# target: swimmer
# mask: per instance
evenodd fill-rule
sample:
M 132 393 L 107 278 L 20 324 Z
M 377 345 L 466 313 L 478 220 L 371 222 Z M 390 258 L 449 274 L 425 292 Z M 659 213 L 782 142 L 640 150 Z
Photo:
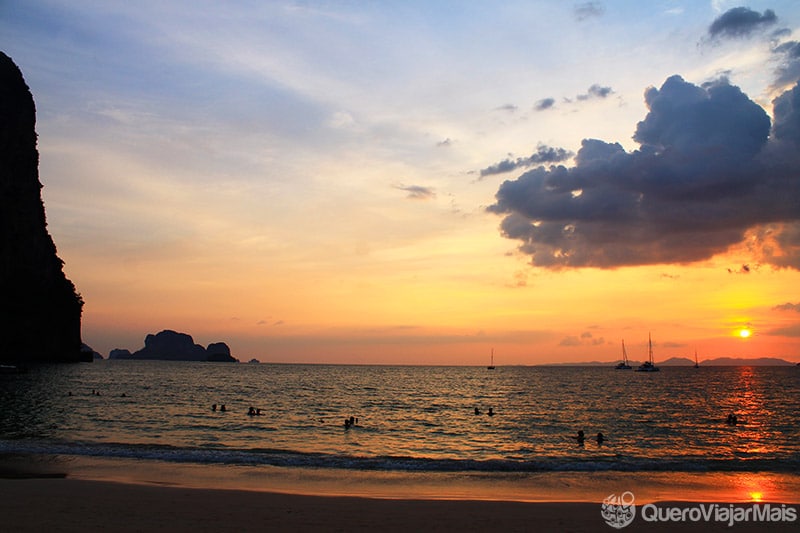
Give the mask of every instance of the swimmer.
M 605 438 L 602 432 L 598 432 L 596 439 L 598 445 L 602 445 L 605 439 Z
M 577 435 L 575 438 L 577 442 L 579 445 L 583 445 L 585 440 L 584 430 L 578 430 Z

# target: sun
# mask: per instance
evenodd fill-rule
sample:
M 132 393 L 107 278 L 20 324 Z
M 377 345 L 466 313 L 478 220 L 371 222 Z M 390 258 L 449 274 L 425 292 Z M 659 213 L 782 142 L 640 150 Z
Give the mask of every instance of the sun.
M 738 332 L 739 337 L 744 339 L 749 338 L 752 334 L 752 333 L 751 329 L 747 328 L 741 328 Z

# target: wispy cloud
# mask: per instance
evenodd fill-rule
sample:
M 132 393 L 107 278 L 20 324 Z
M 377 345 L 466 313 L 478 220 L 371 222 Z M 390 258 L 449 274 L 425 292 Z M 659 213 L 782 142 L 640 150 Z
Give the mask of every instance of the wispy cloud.
M 407 192 L 407 198 L 417 200 L 428 200 L 436 197 L 435 191 L 433 188 L 416 185 L 410 185 L 408 186 L 400 184 L 401 185 L 393 185 L 394 188 Z
M 540 144 L 532 155 L 528 157 L 512 159 L 508 158 L 483 169 L 480 170 L 480 178 L 492 175 L 509 172 L 519 168 L 526 168 L 535 165 L 546 163 L 556 163 L 564 161 L 573 156 L 574 154 L 562 148 L 555 148 Z
M 599 1 L 590 1 L 581 3 L 575 5 L 573 12 L 577 20 L 582 21 L 589 18 L 598 17 L 602 16 L 605 10 L 604 6 Z

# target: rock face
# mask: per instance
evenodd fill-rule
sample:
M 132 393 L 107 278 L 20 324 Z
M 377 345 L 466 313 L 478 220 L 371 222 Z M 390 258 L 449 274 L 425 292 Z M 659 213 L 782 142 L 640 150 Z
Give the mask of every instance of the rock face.
M 126 349 L 114 349 L 109 352 L 109 360 L 118 359 L 130 359 L 132 355 L 130 351 Z
M 128 350 L 116 349 L 109 354 L 109 359 L 130 359 L 145 360 L 149 359 L 179 361 L 204 361 L 227 362 L 238 362 L 231 355 L 229 346 L 223 342 L 209 344 L 207 349 L 200 345 L 195 343 L 190 335 L 169 330 L 165 330 L 154 335 L 149 333 L 145 339 L 145 347 L 131 354 Z
M 35 130 L 35 103 L 19 69 L 8 56 L 0 51 L 0 290 L 3 300 L 0 312 L 0 338 L 3 342 L 0 362 L 63 362 L 92 361 L 92 355 L 81 351 L 81 317 L 83 301 L 63 272 L 63 262 L 57 255 L 55 245 L 47 230 L 38 171 L 37 136 Z

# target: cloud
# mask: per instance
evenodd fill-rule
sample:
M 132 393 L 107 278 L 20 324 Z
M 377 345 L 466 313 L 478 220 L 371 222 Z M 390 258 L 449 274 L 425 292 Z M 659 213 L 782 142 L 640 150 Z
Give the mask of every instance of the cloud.
M 595 338 L 591 332 L 586 331 L 581 333 L 580 336 L 570 335 L 564 338 L 559 342 L 559 346 L 583 346 L 581 345 L 596 346 L 602 345 L 606 342 L 603 337 Z
M 773 54 L 779 63 L 776 69 L 776 78 L 772 85 L 773 89 L 781 89 L 800 80 L 800 42 L 796 41 L 789 41 L 776 46 L 773 50 Z
M 729 268 L 727 269 L 728 273 L 735 274 L 749 274 L 751 271 L 751 267 L 747 264 L 743 264 L 740 268 L 736 270 Z
M 590 1 L 574 5 L 574 14 L 577 20 L 582 21 L 589 18 L 602 16 L 604 12 L 604 7 L 600 2 Z
M 408 192 L 407 198 L 417 200 L 428 200 L 436 197 L 434 189 L 427 187 L 416 185 L 406 186 L 401 184 L 402 185 L 395 185 L 394 188 Z
M 495 110 L 510 112 L 508 113 L 513 113 L 517 111 L 519 107 L 513 104 L 506 104 L 504 105 L 500 106 Z
M 526 168 L 535 165 L 545 163 L 556 163 L 564 161 L 573 156 L 574 154 L 562 148 L 553 148 L 539 143 L 536 151 L 531 156 L 514 160 L 508 158 L 479 171 L 481 178 L 488 176 L 512 171 L 518 168 Z
M 559 346 L 580 346 L 582 343 L 580 339 L 576 336 L 568 336 L 559 341 Z
M 555 98 L 550 97 L 539 100 L 535 103 L 534 108 L 537 111 L 542 111 L 553 107 L 555 103 Z
M 538 167 L 502 184 L 496 194 L 496 203 L 487 210 L 505 216 L 500 225 L 503 236 L 520 241 L 519 251 L 531 256 L 533 264 L 547 268 L 586 267 L 613 268 L 628 265 L 687 263 L 707 259 L 735 245 L 750 246 L 756 261 L 800 270 L 800 85 L 774 99 L 774 126 L 770 137 L 770 119 L 765 111 L 725 78 L 698 87 L 676 75 L 667 79 L 659 89 L 651 87 L 644 94 L 649 113 L 637 126 L 634 137 L 641 149 L 627 153 L 620 144 L 585 138 L 571 169 L 563 166 Z
M 714 20 L 708 29 L 708 37 L 712 40 L 724 38 L 737 38 L 746 37 L 753 33 L 777 22 L 777 17 L 773 10 L 768 9 L 761 14 L 746 7 L 737 7 L 728 10 Z
M 773 307 L 772 309 L 782 311 L 791 311 L 800 312 L 800 303 L 792 303 L 786 302 L 788 303 L 781 304 Z
M 800 337 L 800 324 L 774 329 L 769 331 L 768 334 L 771 335 L 781 336 L 796 337 Z
M 591 98 L 606 98 L 608 95 L 613 93 L 612 87 L 603 87 L 598 84 L 593 84 L 588 88 L 587 93 L 577 95 L 576 97 L 578 101 L 583 101 L 587 100 Z

